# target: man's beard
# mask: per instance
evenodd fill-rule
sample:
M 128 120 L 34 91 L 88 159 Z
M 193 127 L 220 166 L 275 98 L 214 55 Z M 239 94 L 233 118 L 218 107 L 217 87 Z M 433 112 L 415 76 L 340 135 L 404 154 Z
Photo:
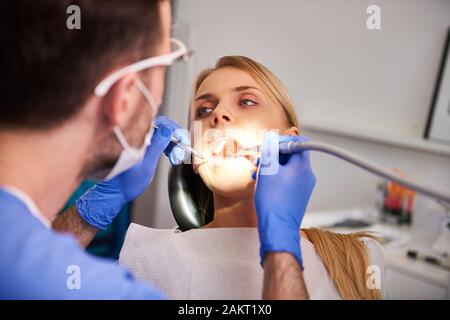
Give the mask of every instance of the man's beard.
M 81 179 L 86 179 L 96 181 L 100 181 L 104 179 L 113 168 L 117 161 L 117 158 L 108 158 L 100 159 L 98 157 L 92 161 L 88 162 L 79 175 L 83 178 Z
M 120 153 L 116 155 L 111 154 L 112 145 L 114 142 L 110 143 L 106 143 L 96 154 L 92 154 L 87 160 L 85 164 L 80 172 L 79 176 L 82 180 L 86 179 L 90 180 L 99 181 L 103 180 L 113 168 L 118 160 Z M 112 135 L 112 140 L 116 139 Z

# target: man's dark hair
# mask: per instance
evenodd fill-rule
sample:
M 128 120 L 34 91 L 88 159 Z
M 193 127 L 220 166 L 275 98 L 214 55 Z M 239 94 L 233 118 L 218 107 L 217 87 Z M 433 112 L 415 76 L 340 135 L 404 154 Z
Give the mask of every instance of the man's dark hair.
M 131 63 L 152 55 L 156 46 L 161 39 L 161 23 L 158 0 L 81 0 L 77 1 L 61 0 L 1 0 L 0 9 L 0 90 L 0 128 L 13 129 L 47 129 L 60 125 L 80 111 L 89 96 L 93 94 L 96 84 L 116 66 Z M 70 4 L 79 6 L 81 14 L 81 29 L 69 30 L 65 23 L 71 14 L 66 12 Z

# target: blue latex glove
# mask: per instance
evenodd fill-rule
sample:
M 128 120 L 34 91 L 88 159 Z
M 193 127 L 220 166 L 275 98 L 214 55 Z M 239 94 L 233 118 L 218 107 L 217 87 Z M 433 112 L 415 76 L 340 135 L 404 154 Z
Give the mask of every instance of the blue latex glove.
M 255 203 L 258 219 L 258 226 L 260 242 L 260 250 L 261 266 L 267 252 L 289 252 L 296 258 L 303 270 L 303 264 L 300 246 L 300 226 L 316 180 L 310 165 L 309 156 L 309 151 L 286 155 L 279 153 L 279 146 L 277 141 L 309 141 L 305 136 L 279 136 L 270 131 L 265 137 L 262 147 L 262 155 L 259 159 L 255 195 Z M 275 164 L 277 160 L 279 164 L 277 172 L 272 174 L 264 174 L 263 169 Z M 271 141 L 277 142 L 271 145 L 270 153 L 268 152 Z
M 79 213 L 84 220 L 93 226 L 102 229 L 106 229 L 107 225 L 117 216 L 124 204 L 138 197 L 149 185 L 153 179 L 159 158 L 163 152 L 168 156 L 170 162 L 175 165 L 181 163 L 185 155 L 184 150 L 174 144 L 170 139 L 172 135 L 185 144 L 190 145 L 190 140 L 185 130 L 181 129 L 176 123 L 164 116 L 160 116 L 155 120 L 155 124 L 159 127 L 154 132 L 151 143 L 147 149 L 143 161 L 126 171 L 111 180 L 100 182 L 97 184 L 76 201 L 76 206 Z

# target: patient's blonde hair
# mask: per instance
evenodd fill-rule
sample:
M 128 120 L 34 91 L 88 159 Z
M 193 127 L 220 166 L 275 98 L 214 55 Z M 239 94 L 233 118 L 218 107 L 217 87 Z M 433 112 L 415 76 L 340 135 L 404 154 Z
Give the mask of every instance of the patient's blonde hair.
M 350 300 L 359 299 L 369 300 L 382 299 L 380 291 L 375 289 L 368 288 L 367 284 L 367 270 L 369 263 L 368 250 L 362 240 L 364 238 L 374 239 L 378 241 L 378 238 L 367 232 L 359 232 L 347 234 L 342 234 L 314 228 L 302 229 L 302 230 L 313 244 L 315 250 L 320 257 L 342 299 Z
M 382 299 L 379 290 L 367 288 L 366 282 L 368 263 L 368 253 L 362 239 L 367 238 L 378 240 L 375 236 L 366 232 L 361 232 L 349 234 L 340 234 L 314 228 L 302 229 L 320 257 L 342 299 Z M 247 72 L 256 81 L 271 100 L 282 108 L 288 125 L 300 128 L 295 109 L 286 89 L 279 79 L 269 70 L 261 64 L 249 58 L 242 56 L 224 56 L 218 60 L 215 67 L 203 71 L 198 75 L 194 87 L 194 95 L 196 94 L 200 86 L 207 77 L 216 70 L 228 67 L 232 67 Z M 198 176 L 190 174 L 189 179 L 194 182 L 195 188 L 193 197 L 202 215 L 204 225 L 213 218 L 213 200 L 212 193 Z

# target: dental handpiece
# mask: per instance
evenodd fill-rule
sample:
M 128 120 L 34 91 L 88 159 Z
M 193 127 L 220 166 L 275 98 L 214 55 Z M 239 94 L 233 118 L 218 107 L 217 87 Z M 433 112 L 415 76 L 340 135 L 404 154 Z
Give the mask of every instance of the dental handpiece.
M 207 162 L 209 161 L 201 154 L 195 150 L 191 147 L 183 143 L 177 139 L 173 136 L 171 136 L 170 140 L 185 151 Z M 157 129 L 159 128 L 157 125 L 153 124 L 153 128 Z
M 326 153 L 337 157 L 353 164 L 385 179 L 390 180 L 411 189 L 415 190 L 420 193 L 427 195 L 445 202 L 450 203 L 450 194 L 446 194 L 438 190 L 419 184 L 419 183 L 403 177 L 391 172 L 388 168 L 383 167 L 364 158 L 342 149 L 338 147 L 323 143 L 307 141 L 305 142 L 292 141 L 288 142 L 280 142 L 279 149 L 281 153 L 286 154 L 298 152 L 306 150 L 312 150 Z

